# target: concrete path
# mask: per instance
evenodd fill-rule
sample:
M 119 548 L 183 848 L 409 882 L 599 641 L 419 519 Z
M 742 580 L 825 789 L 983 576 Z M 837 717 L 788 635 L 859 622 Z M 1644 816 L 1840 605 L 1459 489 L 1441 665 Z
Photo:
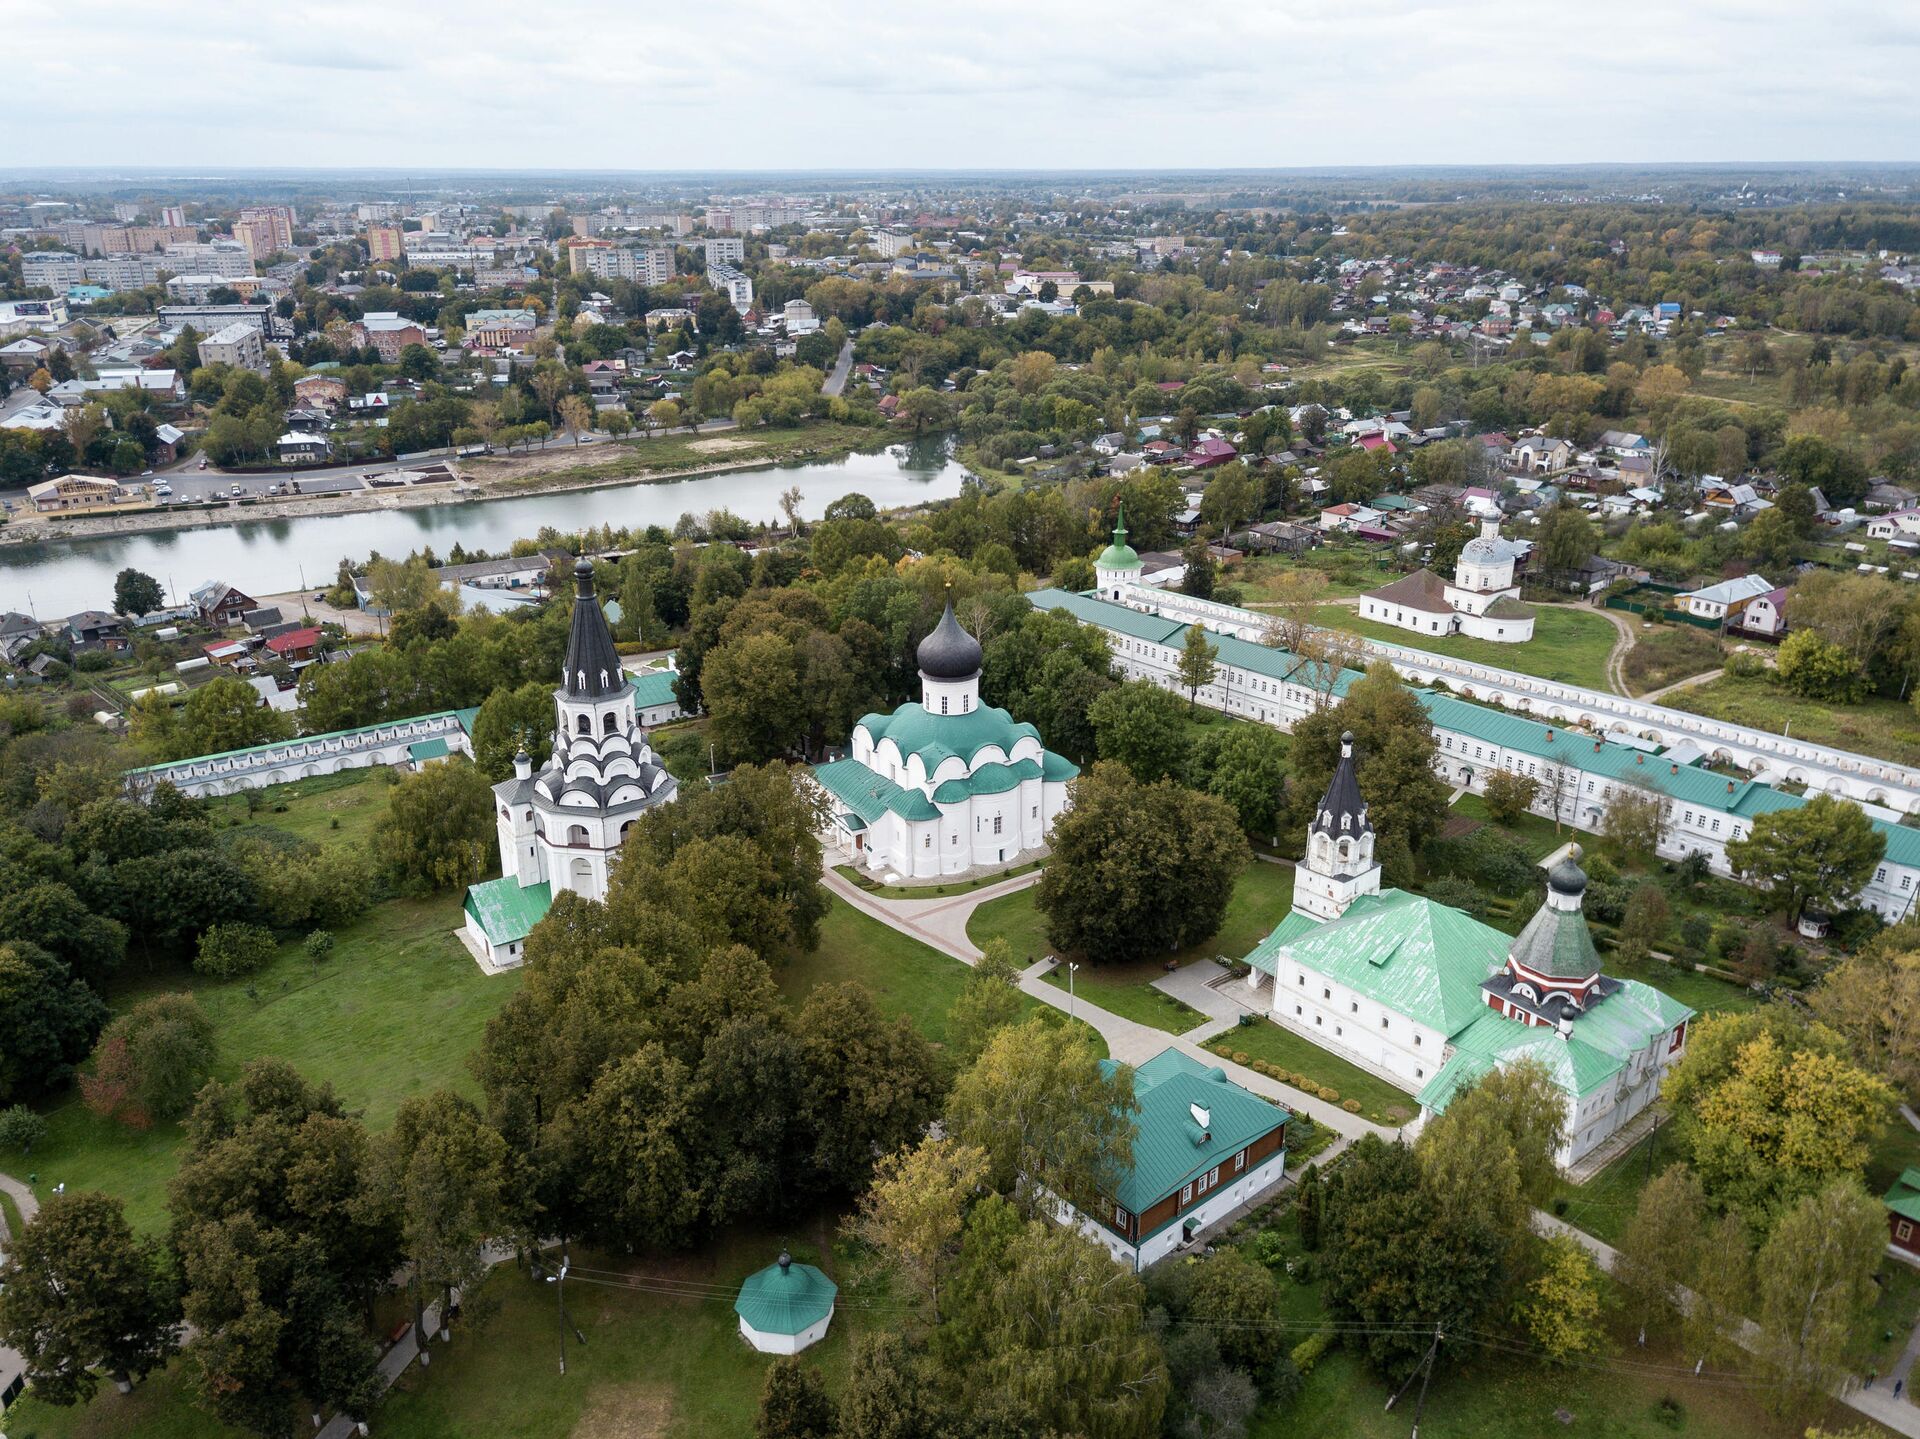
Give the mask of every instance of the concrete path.
M 1650 701 L 1657 701 L 1674 692 L 1686 688 L 1701 685 L 1720 677 L 1725 673 L 1724 667 L 1717 667 L 1698 674 L 1682 678 L 1667 685 L 1648 692 L 1638 698 Z
M 31 1222 L 39 1210 L 39 1202 L 28 1185 L 5 1174 L 0 1174 L 0 1188 L 12 1199 L 20 1214 L 23 1222 Z M 25 1364 L 22 1356 L 10 1348 L 0 1344 L 0 1394 L 5 1394 L 25 1371 Z M 0 1257 L 4 1257 L 6 1244 L 9 1237 L 5 1218 L 0 1216 Z
M 1891 1377 L 1869 1389 L 1861 1387 L 1858 1379 L 1849 1378 L 1833 1389 L 1834 1397 L 1857 1412 L 1910 1439 L 1920 1439 L 1920 1409 L 1892 1395 Z M 1601 1270 L 1612 1272 L 1620 1259 L 1616 1249 L 1544 1211 L 1534 1211 L 1534 1227 L 1542 1236 L 1570 1235 L 1593 1255 Z M 1759 1327 L 1750 1320 L 1744 1320 L 1737 1338 L 1743 1348 L 1757 1353 L 1762 1335 Z M 1903 1361 L 1911 1363 L 1911 1355 L 1920 1354 L 1920 1328 L 1916 1328 Z M 1682 1310 L 1690 1308 L 1696 1296 L 1683 1287 L 1677 1291 Z
M 1396 1133 L 1203 1049 L 1188 1036 L 1176 1036 L 1108 1012 L 1085 997 L 1076 995 L 1070 1003 L 1073 1016 L 1094 1028 L 1106 1042 L 1111 1058 L 1135 1066 L 1173 1046 L 1204 1065 L 1219 1065 L 1236 1083 L 1326 1127 L 1350 1141 L 1370 1132 L 1390 1139 Z M 868 894 L 828 868 L 823 878 L 830 891 L 863 913 L 970 966 L 981 954 L 965 936 L 965 919 L 980 903 L 1037 881 L 1039 872 L 948 899 L 906 901 L 882 899 Z M 1024 993 L 1066 1014 L 1070 1008 L 1069 994 L 1041 978 L 1051 966 L 1044 960 L 1023 972 L 1019 986 Z

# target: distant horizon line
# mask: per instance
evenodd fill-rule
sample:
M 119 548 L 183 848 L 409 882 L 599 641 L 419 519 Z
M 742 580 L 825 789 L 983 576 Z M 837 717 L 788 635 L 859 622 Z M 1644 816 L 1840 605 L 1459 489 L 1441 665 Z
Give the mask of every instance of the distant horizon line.
M 1741 159 L 1706 160 L 1338 162 L 1295 166 L 1192 166 L 1086 165 L 1055 167 L 994 166 L 732 166 L 659 168 L 498 166 L 351 166 L 185 163 L 174 165 L 95 163 L 58 163 L 0 168 L 0 185 L 15 178 L 73 176 L 139 175 L 207 179 L 241 175 L 394 176 L 399 177 L 456 176 L 563 177 L 567 176 L 700 177 L 745 175 L 838 176 L 877 178 L 925 176 L 991 177 L 1118 176 L 1151 178 L 1204 177 L 1318 176 L 1358 172 L 1385 174 L 1428 173 L 1554 173 L 1592 171 L 1647 172 L 1667 170 L 1920 170 L 1920 159 L 1887 160 Z

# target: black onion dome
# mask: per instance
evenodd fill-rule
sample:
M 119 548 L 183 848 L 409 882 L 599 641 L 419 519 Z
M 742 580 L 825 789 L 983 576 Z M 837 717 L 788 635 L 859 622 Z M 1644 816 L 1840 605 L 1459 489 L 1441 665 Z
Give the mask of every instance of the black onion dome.
M 592 562 L 583 554 L 574 568 L 576 591 L 562 684 L 570 696 L 580 698 L 599 698 L 619 693 L 626 681 L 606 618 L 594 594 Z
M 981 644 L 958 624 L 949 596 L 941 621 L 934 630 L 922 640 L 917 650 L 918 667 L 925 677 L 943 680 L 961 680 L 970 678 L 980 671 L 983 655 Z
M 1588 882 L 1587 876 L 1577 863 L 1584 853 L 1577 843 L 1569 847 L 1567 856 L 1549 872 L 1548 885 L 1555 891 L 1564 895 L 1575 896 L 1583 894 Z

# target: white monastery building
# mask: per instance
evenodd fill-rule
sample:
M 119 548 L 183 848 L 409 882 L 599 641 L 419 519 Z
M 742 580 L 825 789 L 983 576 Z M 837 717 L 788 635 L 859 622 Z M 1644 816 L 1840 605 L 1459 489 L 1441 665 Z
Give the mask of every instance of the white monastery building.
M 1043 847 L 1054 820 L 1067 807 L 1067 783 L 1079 773 L 1077 765 L 1043 748 L 1037 729 L 979 701 L 982 646 L 958 624 L 949 599 L 939 623 L 917 648 L 923 698 L 886 715 L 868 714 L 853 729 L 849 757 L 817 766 L 812 775 L 829 800 L 830 823 L 825 839 L 845 858 L 872 871 L 924 879 L 1010 864 Z

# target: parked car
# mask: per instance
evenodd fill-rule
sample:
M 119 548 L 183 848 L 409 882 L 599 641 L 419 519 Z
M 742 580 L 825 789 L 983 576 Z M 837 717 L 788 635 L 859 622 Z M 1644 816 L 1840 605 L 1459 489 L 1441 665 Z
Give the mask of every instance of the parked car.
M 228 495 L 232 497 L 239 497 L 244 493 L 243 488 L 240 484 L 236 483 L 229 486 Z
M 173 493 L 171 485 L 164 481 L 160 481 L 153 488 L 154 494 L 158 497 L 165 498 L 170 497 Z

